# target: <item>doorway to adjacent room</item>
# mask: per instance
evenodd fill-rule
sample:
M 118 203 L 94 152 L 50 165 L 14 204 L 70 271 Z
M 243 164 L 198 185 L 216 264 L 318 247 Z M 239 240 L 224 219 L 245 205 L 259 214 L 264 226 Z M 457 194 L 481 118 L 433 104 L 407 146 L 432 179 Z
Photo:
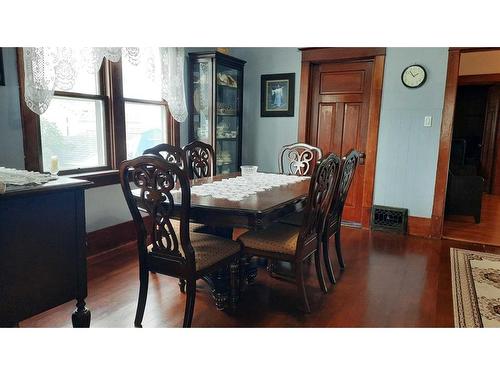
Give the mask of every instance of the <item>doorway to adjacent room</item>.
M 500 132 L 499 128 L 500 94 L 500 51 L 490 50 L 488 51 L 466 52 L 460 54 L 460 59 L 451 135 L 451 144 L 446 189 L 443 232 L 443 238 L 500 246 Z

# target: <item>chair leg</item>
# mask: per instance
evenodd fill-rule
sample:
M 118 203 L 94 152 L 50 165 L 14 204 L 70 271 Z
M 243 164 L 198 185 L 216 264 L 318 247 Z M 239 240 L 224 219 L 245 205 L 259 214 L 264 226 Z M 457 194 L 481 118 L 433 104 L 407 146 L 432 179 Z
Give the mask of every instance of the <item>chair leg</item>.
M 184 279 L 180 278 L 178 283 L 179 287 L 181 293 L 185 293 L 186 289 L 186 281 Z
M 327 270 L 327 274 L 329 279 L 332 284 L 335 284 L 336 282 L 332 265 L 329 254 L 329 238 L 325 236 L 323 236 L 322 241 L 322 245 L 323 255 L 325 266 Z
M 324 279 L 322 266 L 321 263 L 321 257 L 319 247 L 318 250 L 314 252 L 315 266 L 318 280 L 320 287 L 324 293 L 328 293 L 328 289 Z
M 340 228 L 336 233 L 335 236 L 335 247 L 339 264 L 341 269 L 344 269 L 345 267 L 345 266 L 343 258 L 341 251 Z
M 191 326 L 194 310 L 195 301 L 196 293 L 196 280 L 187 280 L 186 285 L 187 283 L 186 294 L 186 304 L 184 318 L 183 327 L 186 328 L 192 327 Z
M 297 286 L 299 297 L 301 297 L 303 303 L 303 307 L 306 313 L 310 313 L 310 307 L 308 301 L 305 285 L 304 275 L 303 270 L 303 261 L 298 261 L 295 263 L 296 279 Z
M 138 303 L 134 322 L 134 326 L 140 328 L 142 327 L 142 322 L 144 314 L 146 303 L 148 289 L 149 275 L 149 270 L 140 270 L 140 287 L 139 292 Z

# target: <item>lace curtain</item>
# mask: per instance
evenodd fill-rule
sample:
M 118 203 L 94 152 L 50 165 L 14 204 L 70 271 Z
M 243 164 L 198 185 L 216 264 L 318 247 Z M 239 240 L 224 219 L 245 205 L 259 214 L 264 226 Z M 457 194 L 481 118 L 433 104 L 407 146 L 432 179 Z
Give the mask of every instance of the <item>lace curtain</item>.
M 93 74 L 99 71 L 104 58 L 116 63 L 121 58 L 126 58 L 133 65 L 145 67 L 145 79 L 152 79 L 155 72 L 161 72 L 161 96 L 168 104 L 170 112 L 176 121 L 183 122 L 187 117 L 187 109 L 185 99 L 184 70 L 184 48 L 168 47 L 159 47 L 160 61 L 160 67 L 156 67 L 152 55 L 151 48 L 96 47 L 92 48 L 48 47 L 29 47 L 23 49 L 25 77 L 25 100 L 28 107 L 34 112 L 40 115 L 47 110 L 55 90 L 67 91 L 72 89 L 75 83 L 77 75 L 82 71 Z

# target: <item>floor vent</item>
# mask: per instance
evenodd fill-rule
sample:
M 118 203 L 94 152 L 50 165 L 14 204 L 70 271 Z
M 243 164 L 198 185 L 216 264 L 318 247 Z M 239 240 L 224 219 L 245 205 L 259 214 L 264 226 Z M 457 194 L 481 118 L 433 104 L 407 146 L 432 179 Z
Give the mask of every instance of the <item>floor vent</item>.
M 374 205 L 372 208 L 371 224 L 371 228 L 374 230 L 388 231 L 401 233 L 405 234 L 407 233 L 408 209 Z

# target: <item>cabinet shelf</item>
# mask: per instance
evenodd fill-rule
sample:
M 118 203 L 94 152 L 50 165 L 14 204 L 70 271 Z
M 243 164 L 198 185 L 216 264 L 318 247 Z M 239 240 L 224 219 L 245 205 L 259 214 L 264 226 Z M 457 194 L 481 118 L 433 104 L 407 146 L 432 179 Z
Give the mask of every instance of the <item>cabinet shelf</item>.
M 239 88 L 237 87 L 231 86 L 219 83 L 217 83 L 218 88 L 219 87 L 222 87 L 236 90 Z
M 240 115 L 237 113 L 217 113 L 217 116 L 233 117 L 237 117 Z
M 233 160 L 232 162 L 218 163 L 217 162 L 217 166 L 230 166 L 235 164 L 235 163 Z

